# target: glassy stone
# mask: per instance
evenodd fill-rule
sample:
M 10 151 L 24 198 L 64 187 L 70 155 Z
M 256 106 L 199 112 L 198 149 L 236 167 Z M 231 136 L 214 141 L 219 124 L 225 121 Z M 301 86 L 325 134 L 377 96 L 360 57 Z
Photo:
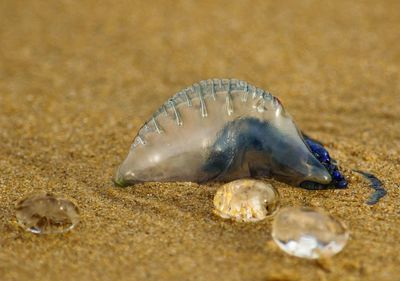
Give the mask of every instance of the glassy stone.
M 274 219 L 272 233 L 272 237 L 278 246 L 287 253 L 299 257 L 311 259 L 315 259 L 333 256 L 342 250 L 346 244 L 349 237 L 349 233 L 346 227 L 339 221 L 330 215 L 318 210 L 311 208 L 299 207 L 291 207 L 280 210 Z
M 34 233 L 41 234 L 62 233 L 70 230 L 80 221 L 79 211 L 76 205 L 67 199 L 55 196 L 49 193 L 37 193 L 24 198 L 17 203 L 16 208 L 16 215 L 19 225 L 26 230 Z
M 229 218 L 238 221 L 242 221 L 246 222 L 251 221 L 258 221 L 272 215 L 278 209 L 280 201 L 280 196 L 276 189 L 270 184 L 258 180 L 242 179 L 227 183 L 219 188 L 214 197 L 214 206 L 215 208 L 214 213 L 223 218 Z

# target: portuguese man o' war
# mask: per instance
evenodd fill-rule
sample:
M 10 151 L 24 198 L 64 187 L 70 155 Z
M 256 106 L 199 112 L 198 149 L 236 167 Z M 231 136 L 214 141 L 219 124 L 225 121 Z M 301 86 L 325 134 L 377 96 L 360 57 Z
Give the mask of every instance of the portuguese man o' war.
M 155 112 L 139 131 L 135 138 L 127 157 L 119 167 L 114 182 L 120 186 L 126 186 L 141 182 L 168 182 L 179 181 L 204 183 L 210 181 L 229 181 L 237 179 L 251 177 L 272 178 L 292 185 L 310 189 L 347 188 L 347 181 L 339 171 L 335 162 L 321 144 L 302 133 L 297 127 L 278 99 L 269 93 L 243 81 L 235 79 L 210 79 L 196 83 L 173 96 Z
M 125 186 L 139 182 L 154 181 L 191 181 L 195 182 L 220 181 L 228 181 L 245 177 L 271 177 L 293 185 L 316 188 L 333 183 L 333 170 L 329 171 L 323 164 L 323 161 L 330 162 L 322 152 L 320 161 L 316 156 L 322 146 L 301 133 L 278 99 L 270 94 L 243 81 L 232 79 L 212 79 L 198 83 L 176 94 L 163 105 L 138 132 L 128 156 L 119 168 L 115 181 L 118 185 Z

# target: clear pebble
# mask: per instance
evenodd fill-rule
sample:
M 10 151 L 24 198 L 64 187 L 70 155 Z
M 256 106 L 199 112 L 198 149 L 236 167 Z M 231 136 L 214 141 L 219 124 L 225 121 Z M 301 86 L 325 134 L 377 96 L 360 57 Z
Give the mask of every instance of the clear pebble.
M 277 191 L 272 185 L 258 180 L 243 179 L 239 180 L 236 180 L 223 185 L 219 188 L 214 197 L 214 212 L 221 217 L 238 221 L 248 222 L 251 221 L 258 221 L 274 214 L 279 207 L 280 199 L 279 193 Z
M 330 215 L 316 209 L 303 207 L 290 207 L 281 210 L 274 219 L 272 231 L 272 235 L 273 239 L 282 250 L 291 255 L 304 258 L 313 259 L 323 258 L 332 256 L 340 252 L 346 244 L 349 237 L 349 233 L 345 225 Z
M 79 211 L 76 205 L 67 199 L 53 195 L 49 193 L 38 193 L 26 197 L 18 202 L 16 206 L 16 215 L 19 225 L 26 230 L 38 234 L 49 234 L 66 232 L 72 229 L 80 221 Z

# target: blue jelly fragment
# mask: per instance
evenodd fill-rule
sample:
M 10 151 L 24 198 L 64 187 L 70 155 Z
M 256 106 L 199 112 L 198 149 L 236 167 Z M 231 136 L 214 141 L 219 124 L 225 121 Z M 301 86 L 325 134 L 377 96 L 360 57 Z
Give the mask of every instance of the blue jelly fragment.
M 370 181 L 370 186 L 373 190 L 374 188 L 374 193 L 370 196 L 369 200 L 366 202 L 368 205 L 372 205 L 376 204 L 379 200 L 387 194 L 387 192 L 384 187 L 383 183 L 374 175 L 370 173 L 358 170 L 352 170 L 362 175 L 367 179 Z

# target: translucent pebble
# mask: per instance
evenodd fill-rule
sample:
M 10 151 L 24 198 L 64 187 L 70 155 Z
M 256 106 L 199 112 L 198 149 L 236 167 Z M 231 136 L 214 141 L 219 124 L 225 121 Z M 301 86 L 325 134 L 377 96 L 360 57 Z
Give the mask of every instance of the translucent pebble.
M 34 233 L 41 234 L 62 233 L 70 230 L 80 221 L 79 211 L 76 205 L 67 199 L 55 196 L 49 193 L 37 193 L 24 198 L 17 203 L 16 208 L 16 215 L 19 225 L 26 230 Z
M 315 259 L 333 256 L 342 250 L 346 244 L 349 237 L 349 233 L 344 225 L 339 221 L 330 215 L 316 209 L 301 207 L 289 207 L 281 210 L 276 216 L 273 223 L 272 233 L 272 237 L 279 247 L 287 253 L 301 258 Z
M 235 180 L 224 185 L 219 188 L 214 197 L 214 206 L 215 208 L 214 213 L 223 218 L 229 218 L 238 221 L 242 221 L 246 222 L 251 221 L 258 221 L 272 215 L 279 208 L 280 196 L 276 189 L 271 186 L 273 185 L 257 180 L 244 179 L 240 180 Z

